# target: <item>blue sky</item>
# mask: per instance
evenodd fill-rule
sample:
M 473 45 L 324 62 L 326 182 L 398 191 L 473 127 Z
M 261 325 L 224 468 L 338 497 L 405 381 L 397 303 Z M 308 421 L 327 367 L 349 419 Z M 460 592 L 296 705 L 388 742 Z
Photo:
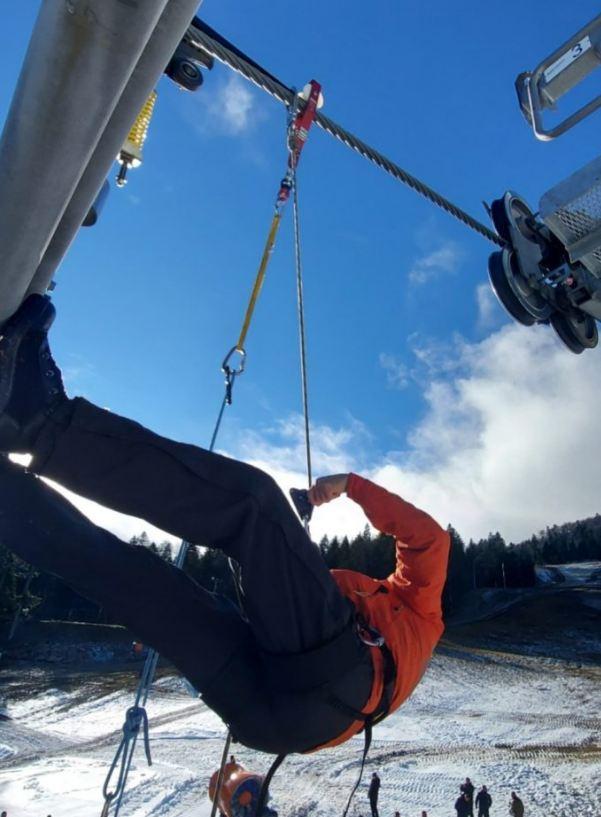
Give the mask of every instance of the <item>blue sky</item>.
M 493 246 L 317 129 L 313 130 L 299 170 L 308 338 L 310 406 L 314 432 L 316 474 L 351 469 L 375 478 L 458 528 L 467 538 L 498 529 L 509 538 L 525 537 L 545 524 L 596 513 L 600 468 L 597 455 L 599 351 L 570 356 L 545 327 L 525 330 L 511 323 L 494 301 L 487 283 L 487 258 Z M 281 105 L 217 64 L 196 95 L 181 93 L 163 77 L 141 169 L 132 172 L 125 190 L 113 188 L 99 224 L 79 236 L 59 271 L 54 299 L 59 313 L 51 341 L 70 391 L 143 422 L 164 435 L 208 445 L 223 391 L 220 362 L 235 342 L 270 221 L 274 196 L 285 166 L 285 112 Z M 355 2 L 252 4 L 238 0 L 206 0 L 200 12 L 206 21 L 290 85 L 300 86 L 314 77 L 324 85 L 326 113 L 486 223 L 483 204 L 512 187 L 535 206 L 544 191 L 596 156 L 599 118 L 593 117 L 554 143 L 537 142 L 518 111 L 512 82 L 520 71 L 530 69 L 599 11 L 593 0 L 568 5 L 557 0 L 540 3 Z M 299 374 L 291 216 L 288 211 L 247 342 L 247 370 L 236 384 L 234 404 L 228 411 L 217 448 L 270 468 L 284 487 L 303 480 Z M 5 117 L 39 4 L 30 1 L 6 15 L 0 34 L 4 68 L 0 91 L 0 117 Z M 320 512 L 313 534 L 357 531 L 364 521 L 350 502 Z M 132 527 L 97 514 L 125 535 Z

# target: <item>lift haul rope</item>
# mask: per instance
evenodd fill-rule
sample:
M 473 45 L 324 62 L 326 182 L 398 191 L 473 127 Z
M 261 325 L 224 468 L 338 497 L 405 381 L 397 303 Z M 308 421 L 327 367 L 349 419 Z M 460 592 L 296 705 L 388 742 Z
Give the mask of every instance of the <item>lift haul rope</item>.
M 499 246 L 504 247 L 506 243 L 493 231 L 424 183 L 410 174 L 384 155 L 324 115 L 316 112 L 315 123 L 331 135 L 457 219 L 480 235 Z M 285 85 L 254 62 L 249 60 L 223 38 L 216 39 L 216 33 L 196 17 L 188 30 L 188 34 L 192 40 L 206 52 L 288 106 L 293 106 L 295 94 L 293 90 Z

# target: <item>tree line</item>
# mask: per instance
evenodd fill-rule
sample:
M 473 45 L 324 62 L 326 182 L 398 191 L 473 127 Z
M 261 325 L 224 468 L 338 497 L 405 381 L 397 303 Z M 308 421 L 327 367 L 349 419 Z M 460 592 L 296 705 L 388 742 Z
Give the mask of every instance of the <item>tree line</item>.
M 451 547 L 448 575 L 443 598 L 445 613 L 453 612 L 468 591 L 483 588 L 513 588 L 534 586 L 536 579 L 535 566 L 601 560 L 601 514 L 592 518 L 550 527 L 520 543 L 507 543 L 497 531 L 478 541 L 471 540 L 466 544 L 456 530 L 450 526 Z M 17 557 L 0 542 L 0 621 L 13 622 L 16 616 L 49 619 L 111 623 L 105 612 L 54 576 L 36 571 Z M 394 571 L 395 565 L 393 538 L 372 531 L 367 525 L 362 532 L 354 537 L 324 537 L 318 545 L 328 567 L 356 570 L 376 578 L 384 578 Z M 185 570 L 192 578 L 210 591 L 224 594 L 235 600 L 236 596 L 231 570 L 226 557 L 218 550 L 189 548 Z M 132 546 L 149 548 L 167 561 L 173 561 L 173 548 L 169 542 L 154 543 L 145 532 L 129 540 Z

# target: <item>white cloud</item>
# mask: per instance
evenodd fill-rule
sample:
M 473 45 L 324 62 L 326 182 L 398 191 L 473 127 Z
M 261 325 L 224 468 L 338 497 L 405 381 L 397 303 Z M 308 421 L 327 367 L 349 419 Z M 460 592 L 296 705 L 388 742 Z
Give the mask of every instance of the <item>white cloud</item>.
M 204 115 L 198 117 L 199 107 L 186 110 L 184 114 L 188 119 L 191 115 L 189 111 L 193 110 L 193 121 L 196 128 L 203 134 L 227 134 L 236 136 L 247 132 L 263 117 L 257 105 L 257 98 L 246 82 L 236 75 L 230 74 L 225 81 L 215 85 L 210 92 L 202 92 L 196 95 L 201 112 L 204 108 Z
M 291 487 L 307 487 L 304 425 L 302 416 L 295 415 L 277 423 L 272 428 L 258 432 L 252 431 L 239 436 L 236 450 L 221 452 L 239 457 L 269 473 L 278 483 L 286 495 Z M 314 478 L 327 474 L 363 471 L 368 467 L 371 435 L 363 424 L 350 416 L 345 427 L 336 429 L 325 425 L 311 426 L 311 445 L 312 469 Z M 311 525 L 312 536 L 316 542 L 325 534 L 352 535 L 365 527 L 366 519 L 356 504 L 344 498 L 319 509 Z
M 135 535 L 139 535 L 142 531 L 146 531 L 150 539 L 158 543 L 167 540 L 174 543 L 179 542 L 178 538 L 161 530 L 141 519 L 123 514 L 101 505 L 93 501 L 78 495 L 51 480 L 44 478 L 45 482 L 64 496 L 95 524 L 108 530 L 123 540 L 128 541 Z M 28 455 L 22 455 L 12 454 L 10 458 L 15 462 L 25 467 L 29 465 L 32 458 Z
M 167 540 L 174 543 L 180 542 L 179 538 L 165 532 L 141 519 L 120 513 L 81 496 L 77 495 L 51 480 L 46 480 L 50 486 L 61 493 L 95 524 L 108 530 L 124 541 L 128 541 L 135 535 L 139 535 L 145 530 L 151 540 L 159 543 Z
M 247 461 L 262 461 L 281 471 L 288 470 L 295 474 L 304 472 L 306 468 L 306 454 L 303 417 L 294 415 L 284 420 L 280 420 L 273 427 L 260 431 L 248 431 L 238 437 L 236 456 Z M 364 461 L 369 447 L 371 436 L 363 424 L 349 416 L 346 428 L 335 429 L 325 425 L 312 425 L 310 432 L 313 469 L 317 474 L 343 472 Z
M 386 381 L 389 388 L 401 390 L 407 386 L 409 382 L 409 374 L 407 366 L 395 356 L 387 353 L 381 353 L 379 357 L 379 363 L 386 373 Z
M 510 324 L 480 343 L 470 344 L 458 337 L 446 350 L 446 360 L 439 349 L 418 348 L 418 358 L 424 365 L 426 414 L 408 436 L 406 453 L 371 458 L 363 425 L 329 431 L 330 449 L 337 449 L 336 456 L 321 457 L 320 443 L 328 434 L 314 438 L 316 462 L 332 468 L 315 468 L 316 475 L 339 470 L 356 470 L 423 507 L 443 524 L 452 523 L 466 539 L 482 537 L 498 529 L 509 542 L 522 540 L 548 525 L 601 513 L 598 384 L 601 378 L 601 355 L 596 350 L 577 357 L 568 352 L 546 327 L 526 328 Z M 292 456 L 300 442 L 283 446 L 274 438 L 268 445 L 258 434 L 246 440 L 245 455 L 252 459 L 253 445 L 260 454 L 256 462 L 272 472 L 284 488 L 301 479 L 301 460 Z M 313 537 L 358 532 L 366 520 L 348 500 L 317 511 L 312 527 Z
M 496 325 L 498 325 L 499 321 L 502 316 L 501 309 L 491 288 L 488 283 L 482 283 L 477 286 L 476 291 L 476 299 L 478 311 L 477 326 L 482 330 L 489 330 Z
M 241 79 L 236 76 L 230 76 L 226 85 L 222 92 L 223 120 L 229 127 L 233 133 L 239 133 L 247 129 L 253 104 L 253 97 L 249 90 Z
M 464 258 L 464 252 L 456 242 L 446 241 L 438 248 L 414 260 L 408 274 L 409 281 L 414 284 L 419 285 L 426 283 L 445 274 L 452 274 L 456 272 Z
M 450 352 L 458 357 L 463 369 L 448 382 L 434 376 L 426 393 L 430 411 L 411 436 L 412 458 L 405 464 L 376 467 L 375 474 L 410 493 L 413 498 L 445 522 L 451 521 L 464 535 L 476 537 L 497 529 L 508 539 L 525 538 L 545 525 L 588 516 L 601 510 L 598 487 L 601 476 L 598 440 L 598 384 L 601 373 L 601 358 L 593 351 L 577 357 L 566 351 L 547 328 L 540 327 L 528 329 L 511 324 L 479 344 L 458 344 Z

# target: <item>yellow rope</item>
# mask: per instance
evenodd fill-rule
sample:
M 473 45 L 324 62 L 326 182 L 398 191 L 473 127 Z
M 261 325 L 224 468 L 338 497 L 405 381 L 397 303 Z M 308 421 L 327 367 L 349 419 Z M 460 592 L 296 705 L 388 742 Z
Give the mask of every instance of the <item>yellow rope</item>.
M 253 315 L 257 300 L 263 284 L 268 263 L 273 250 L 282 215 L 281 211 L 277 210 L 273 218 L 257 274 L 251 294 L 236 347 L 237 351 L 243 351 L 246 338 Z

